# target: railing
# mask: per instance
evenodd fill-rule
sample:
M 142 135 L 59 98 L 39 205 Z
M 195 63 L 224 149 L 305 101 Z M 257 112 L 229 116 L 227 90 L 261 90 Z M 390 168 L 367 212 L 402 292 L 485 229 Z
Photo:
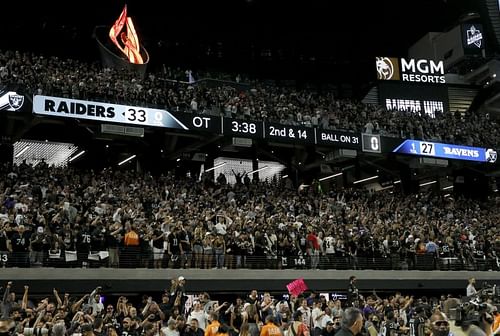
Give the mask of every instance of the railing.
M 166 253 L 155 254 L 151 252 L 146 252 L 134 247 L 119 248 L 106 251 L 94 252 L 59 251 L 54 253 L 42 252 L 17 252 L 12 253 L 0 252 L 0 267 L 43 267 L 66 268 L 98 268 L 102 267 L 123 268 L 189 268 L 210 269 L 214 268 L 237 269 L 243 268 L 250 269 L 305 269 L 338 270 L 366 269 L 381 270 L 430 270 L 453 271 L 463 270 L 474 271 L 500 271 L 500 264 L 498 259 L 470 258 L 466 260 L 456 257 L 437 257 L 432 254 L 417 255 L 411 258 L 402 258 L 398 255 L 390 255 L 383 257 L 338 256 L 333 255 L 309 256 L 298 255 L 294 256 L 243 256 L 218 253 L 208 255 L 198 254 L 170 255 Z

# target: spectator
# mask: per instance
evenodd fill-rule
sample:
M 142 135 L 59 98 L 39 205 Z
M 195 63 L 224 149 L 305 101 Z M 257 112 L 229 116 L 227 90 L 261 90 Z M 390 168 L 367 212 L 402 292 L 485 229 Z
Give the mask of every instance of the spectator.
M 334 336 L 337 331 L 335 328 L 335 324 L 333 321 L 329 321 L 328 323 L 327 321 L 326 327 L 323 329 L 322 330 L 320 335 L 323 336 Z
M 125 267 L 136 268 L 138 265 L 138 260 L 137 258 L 139 254 L 140 248 L 140 239 L 139 235 L 136 231 L 136 227 L 129 222 L 126 225 L 126 232 L 124 238 L 124 247 L 123 256 L 127 258 L 124 260 Z
M 202 329 L 200 330 L 205 331 L 209 315 L 203 310 L 200 302 L 196 300 L 193 304 L 193 308 L 188 318 L 188 324 L 189 322 L 190 324 L 193 319 L 197 321 L 196 322 L 197 328 Z
M 348 295 L 347 300 L 347 306 L 353 306 L 357 307 L 359 298 L 359 292 L 356 286 L 356 284 L 357 278 L 354 276 L 350 276 L 349 281 L 349 285 L 347 291 Z
M 161 232 L 159 228 L 155 228 L 152 238 L 153 252 L 154 268 L 158 269 L 162 267 L 162 264 L 164 253 L 165 232 Z
M 265 324 L 262 328 L 260 332 L 260 336 L 282 336 L 282 333 L 280 329 L 275 323 L 275 319 L 273 315 L 267 315 L 265 319 Z
M 218 313 L 214 312 L 209 313 L 208 321 L 209 323 L 206 328 L 205 331 L 204 335 L 207 336 L 215 336 L 218 334 L 221 323 L 218 321 L 219 317 Z
M 421 306 L 417 306 L 414 311 L 413 315 L 409 321 L 409 325 L 410 335 L 415 336 L 424 336 L 425 334 L 425 324 L 426 320 L 425 311 L 423 307 Z
M 29 251 L 31 232 L 27 231 L 24 225 L 19 225 L 16 233 L 15 231 L 10 239 L 12 247 L 12 255 L 13 265 L 19 267 L 29 267 Z
M 203 336 L 204 334 L 204 333 L 203 329 L 199 328 L 198 321 L 196 318 L 191 318 L 189 324 L 190 322 L 190 328 L 187 330 L 186 335 L 189 336 Z
M 500 313 L 498 312 L 498 308 L 495 306 L 493 309 L 494 322 L 492 326 L 492 334 L 494 335 L 498 335 L 500 332 Z
M 326 318 L 326 314 L 322 309 L 321 301 L 319 299 L 315 299 L 313 303 L 313 308 L 311 313 L 312 327 L 312 334 L 315 336 L 320 336 L 322 331 L 324 327 L 322 320 Z
M 254 304 L 246 303 L 243 306 L 243 310 L 242 317 L 243 323 L 247 323 L 249 327 L 249 331 L 252 336 L 256 336 L 259 335 L 259 327 L 260 319 L 259 314 L 257 308 L 257 303 Z
M 477 291 L 475 287 L 475 278 L 469 278 L 468 283 L 468 285 L 466 289 L 466 293 L 467 297 L 469 297 L 474 296 L 477 292 Z
M 167 321 L 167 326 L 162 328 L 161 331 L 161 335 L 164 336 L 179 336 L 180 334 L 176 327 L 176 320 L 175 320 L 171 318 Z
M 290 325 L 289 330 L 290 328 L 288 335 L 295 336 L 310 336 L 309 328 L 307 326 L 303 321 L 303 313 L 299 310 L 298 310 L 294 313 L 293 318 L 293 323 Z
M 341 323 L 341 329 L 335 335 L 342 336 L 354 336 L 359 335 L 364 325 L 362 313 L 357 308 L 351 307 L 346 309 L 342 318 Z
M 431 336 L 449 336 L 450 332 L 450 324 L 447 317 L 444 313 L 437 311 L 430 317 L 431 331 Z

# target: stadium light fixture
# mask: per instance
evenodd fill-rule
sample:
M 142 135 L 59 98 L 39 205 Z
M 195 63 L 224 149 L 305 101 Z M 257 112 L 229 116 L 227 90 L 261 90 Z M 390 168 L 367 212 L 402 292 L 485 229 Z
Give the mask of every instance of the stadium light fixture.
M 213 167 L 206 169 L 205 172 L 208 172 L 224 166 L 225 164 L 226 166 L 226 162 L 219 164 Z
M 27 150 L 32 146 L 28 145 L 27 146 L 23 148 L 20 152 L 15 155 L 15 158 L 17 158 L 27 151 Z
M 341 172 L 339 173 L 338 173 L 324 177 L 319 179 L 319 181 L 322 181 L 330 179 L 336 177 L 343 175 L 343 173 Z
M 376 179 L 380 176 L 377 175 L 363 179 L 359 180 L 353 182 L 353 184 L 356 184 L 364 182 L 371 180 Z
M 437 180 L 434 180 L 432 181 L 419 184 L 420 187 L 426 186 L 437 183 Z
M 119 163 L 118 162 L 118 166 L 120 166 L 129 161 L 135 158 L 136 156 L 135 154 L 133 155 L 128 158 L 124 160 Z
M 264 167 L 257 169 L 248 173 L 248 175 L 256 173 L 264 170 L 269 168 L 268 166 L 264 166 Z
M 87 151 L 83 150 L 82 151 L 69 159 L 68 162 L 71 162 L 81 156 Z

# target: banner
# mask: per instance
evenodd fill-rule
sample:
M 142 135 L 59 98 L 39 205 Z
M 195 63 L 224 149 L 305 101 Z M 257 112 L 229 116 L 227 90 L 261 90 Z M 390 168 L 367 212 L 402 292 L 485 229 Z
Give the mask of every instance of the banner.
M 307 290 L 308 288 L 303 279 L 304 278 L 300 278 L 293 281 L 286 286 L 290 294 L 297 296 L 301 294 Z
M 497 154 L 496 150 L 483 148 L 457 145 L 415 140 L 406 140 L 391 152 L 397 153 L 440 158 L 445 159 L 454 159 L 480 162 L 495 163 L 497 159 Z
M 378 92 L 380 104 L 390 111 L 394 110 L 422 115 L 426 115 L 432 118 L 436 117 L 436 112 L 444 113 L 449 111 L 449 104 L 448 87 L 444 85 L 413 84 L 391 81 L 378 81 Z
M 147 126 L 152 126 L 188 130 L 186 126 L 169 112 L 165 110 L 151 108 L 122 105 L 88 101 L 64 98 L 36 95 L 33 102 L 33 113 L 42 115 L 71 118 L 86 119 L 105 122 L 109 122 Z

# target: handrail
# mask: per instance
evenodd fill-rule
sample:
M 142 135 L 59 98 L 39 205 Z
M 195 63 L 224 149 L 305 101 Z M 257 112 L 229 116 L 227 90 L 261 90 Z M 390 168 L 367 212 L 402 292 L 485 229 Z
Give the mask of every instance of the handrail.
M 245 255 L 247 256 L 217 253 L 207 255 L 190 253 L 183 255 L 169 255 L 165 253 L 155 254 L 151 251 L 145 251 L 138 247 L 123 247 L 116 249 L 110 249 L 106 251 L 92 252 L 60 251 L 56 253 L 43 252 L 33 253 L 26 252 L 14 253 L 0 252 L 0 267 L 46 267 L 67 268 L 84 267 L 95 268 L 102 267 L 125 268 L 165 268 L 203 268 L 207 269 L 218 268 L 237 269 L 241 268 L 256 269 L 285 269 L 360 270 L 432 270 L 451 271 L 464 270 L 475 271 L 500 270 L 499 260 L 494 259 L 484 259 L 472 258 L 464 260 L 460 257 L 440 257 L 433 254 L 416 255 L 410 258 L 402 258 L 398 255 L 392 255 L 373 257 L 326 255 L 311 256 L 307 255 L 292 255 L 288 256 L 268 255 L 261 256 Z

